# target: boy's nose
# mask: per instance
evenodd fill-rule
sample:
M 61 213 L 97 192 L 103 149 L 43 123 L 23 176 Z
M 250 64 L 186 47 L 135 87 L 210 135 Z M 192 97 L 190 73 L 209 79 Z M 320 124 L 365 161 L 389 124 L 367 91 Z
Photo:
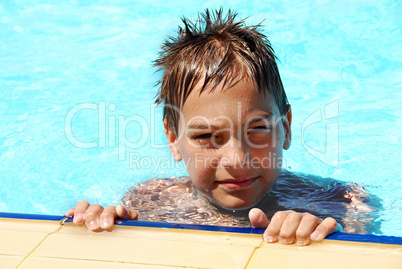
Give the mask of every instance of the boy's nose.
M 221 159 L 220 157 L 221 164 L 223 167 L 228 168 L 241 168 L 245 166 L 248 153 L 246 145 L 244 142 L 237 139 L 232 139 L 225 147 L 221 148 L 222 152 Z

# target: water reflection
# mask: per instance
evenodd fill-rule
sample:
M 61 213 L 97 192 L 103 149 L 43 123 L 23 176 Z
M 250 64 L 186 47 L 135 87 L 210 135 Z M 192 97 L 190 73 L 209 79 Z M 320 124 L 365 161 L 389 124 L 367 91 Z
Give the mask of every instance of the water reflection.
M 275 185 L 256 207 L 262 209 L 270 219 L 276 211 L 289 209 L 301 212 L 309 212 L 321 218 L 330 216 L 336 219 L 344 228 L 344 232 L 364 234 L 379 232 L 380 228 L 379 216 L 378 212 L 381 208 L 380 198 L 370 194 L 362 187 L 353 183 L 344 184 L 332 179 L 297 173 L 293 173 L 284 170 Z M 135 186 L 128 191 L 123 199 L 122 203 L 125 207 L 137 210 L 139 214 L 139 220 L 163 222 L 195 224 L 243 227 L 251 227 L 248 217 L 248 210 L 243 210 L 230 212 L 214 207 L 199 193 L 188 178 L 171 177 L 150 179 Z

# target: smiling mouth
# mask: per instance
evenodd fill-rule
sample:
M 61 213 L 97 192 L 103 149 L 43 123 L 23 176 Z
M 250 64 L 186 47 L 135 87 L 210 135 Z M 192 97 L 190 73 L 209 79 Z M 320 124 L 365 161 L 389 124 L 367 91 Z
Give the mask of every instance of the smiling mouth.
M 245 188 L 252 184 L 257 178 L 258 177 L 252 177 L 254 178 L 244 179 L 239 179 L 241 180 L 234 179 L 219 181 L 218 182 L 219 185 L 223 186 L 228 189 L 233 190 Z

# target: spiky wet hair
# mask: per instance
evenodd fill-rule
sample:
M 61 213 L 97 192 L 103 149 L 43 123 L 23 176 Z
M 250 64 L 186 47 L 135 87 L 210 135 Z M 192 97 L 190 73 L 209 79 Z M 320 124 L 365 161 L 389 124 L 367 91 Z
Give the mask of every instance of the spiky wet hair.
M 207 9 L 204 13 L 200 13 L 195 23 L 183 18 L 184 27 L 179 27 L 179 33 L 177 38 L 169 38 L 163 43 L 159 59 L 156 60 L 154 65 L 164 72 L 162 78 L 159 82 L 160 89 L 156 97 L 156 103 L 164 105 L 164 117 L 169 128 L 176 132 L 178 131 L 179 114 L 177 110 L 181 108 L 197 83 L 204 80 L 201 92 L 207 88 L 213 91 L 221 82 L 224 89 L 230 88 L 244 78 L 249 78 L 254 82 L 260 93 L 270 93 L 274 98 L 281 114 L 284 115 L 287 111 L 288 102 L 279 73 L 274 52 L 267 37 L 259 31 L 260 25 L 246 26 L 244 20 L 235 21 L 237 14 L 229 10 L 225 17 L 222 9 L 211 11 Z

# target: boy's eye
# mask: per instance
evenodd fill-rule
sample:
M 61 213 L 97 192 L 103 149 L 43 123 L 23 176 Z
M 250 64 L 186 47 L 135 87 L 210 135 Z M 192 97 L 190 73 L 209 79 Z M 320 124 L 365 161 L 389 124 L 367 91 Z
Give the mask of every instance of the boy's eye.
M 256 126 L 250 129 L 249 129 L 248 133 L 268 133 L 272 131 L 272 127 L 267 125 L 262 125 L 260 126 Z
M 205 134 L 197 135 L 193 137 L 194 140 L 198 140 L 209 139 L 213 137 L 213 134 L 207 133 Z
M 191 138 L 195 143 L 203 148 L 214 148 L 217 143 L 218 138 L 217 135 L 216 135 L 212 133 L 207 133 L 203 134 L 200 134 L 192 136 Z

